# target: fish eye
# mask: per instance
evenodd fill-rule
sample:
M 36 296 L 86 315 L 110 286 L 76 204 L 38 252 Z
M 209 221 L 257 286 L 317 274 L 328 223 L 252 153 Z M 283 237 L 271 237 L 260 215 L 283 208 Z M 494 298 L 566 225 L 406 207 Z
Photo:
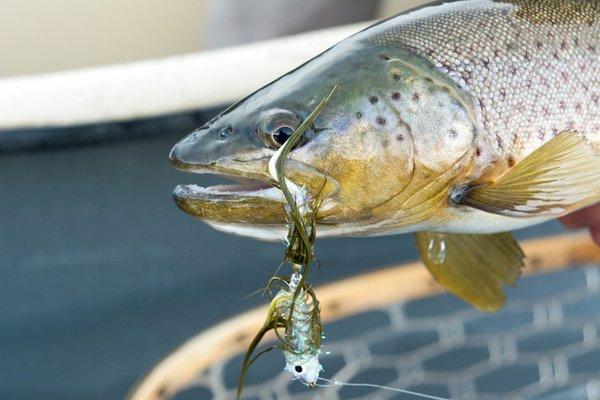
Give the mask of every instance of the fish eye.
M 284 144 L 292 135 L 294 131 L 294 129 L 289 126 L 282 126 L 274 130 L 271 134 L 271 139 L 277 147 L 278 147 Z
M 301 373 L 303 370 L 302 366 L 298 365 L 296 366 L 294 367 L 296 368 L 294 368 L 297 373 Z
M 300 125 L 302 121 L 298 115 L 290 111 L 281 109 L 270 109 L 260 115 L 256 128 L 256 133 L 263 142 L 270 147 L 276 149 L 282 146 L 293 134 Z M 303 140 L 294 147 L 302 146 L 306 142 Z

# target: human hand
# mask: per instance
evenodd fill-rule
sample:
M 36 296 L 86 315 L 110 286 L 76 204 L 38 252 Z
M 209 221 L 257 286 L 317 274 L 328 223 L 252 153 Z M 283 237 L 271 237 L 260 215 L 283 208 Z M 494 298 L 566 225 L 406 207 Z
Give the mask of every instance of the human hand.
M 594 241 L 600 246 L 600 203 L 595 205 L 585 208 L 563 217 L 559 219 L 568 229 L 579 229 L 584 227 L 588 229 Z

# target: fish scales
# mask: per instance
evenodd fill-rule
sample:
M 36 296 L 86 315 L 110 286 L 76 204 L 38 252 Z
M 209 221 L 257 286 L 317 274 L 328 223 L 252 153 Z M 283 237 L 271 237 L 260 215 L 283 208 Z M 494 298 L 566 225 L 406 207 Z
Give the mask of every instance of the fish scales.
M 566 128 L 577 130 L 586 134 L 597 144 L 600 140 L 600 84 L 600 49 L 598 49 L 600 1 L 556 1 L 542 0 L 499 2 L 483 0 L 451 3 L 432 9 L 423 9 L 411 14 L 389 20 L 364 33 L 368 40 L 379 46 L 403 46 L 433 63 L 439 71 L 447 75 L 474 98 L 480 117 L 489 157 L 502 158 L 509 164 L 518 161 Z

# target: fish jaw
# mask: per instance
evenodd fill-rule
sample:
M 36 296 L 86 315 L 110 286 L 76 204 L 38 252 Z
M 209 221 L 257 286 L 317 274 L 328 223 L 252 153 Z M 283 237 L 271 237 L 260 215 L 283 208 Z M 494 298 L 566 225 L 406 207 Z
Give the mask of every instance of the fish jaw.
M 202 220 L 219 230 L 263 240 L 275 241 L 285 238 L 287 226 L 286 198 L 268 172 L 268 163 L 274 151 L 268 149 L 250 150 L 210 160 L 205 155 L 193 156 L 192 152 L 185 148 L 185 143 L 189 143 L 189 139 L 185 138 L 174 147 L 170 155 L 171 164 L 180 171 L 195 174 L 211 174 L 230 178 L 238 183 L 205 187 L 192 184 L 177 185 L 173 192 L 173 197 L 178 207 L 183 211 Z M 332 202 L 335 195 L 339 190 L 339 186 L 333 178 L 300 161 L 287 159 L 285 169 L 285 175 L 301 187 L 305 188 L 311 198 L 320 202 L 314 205 L 317 216 L 320 208 Z

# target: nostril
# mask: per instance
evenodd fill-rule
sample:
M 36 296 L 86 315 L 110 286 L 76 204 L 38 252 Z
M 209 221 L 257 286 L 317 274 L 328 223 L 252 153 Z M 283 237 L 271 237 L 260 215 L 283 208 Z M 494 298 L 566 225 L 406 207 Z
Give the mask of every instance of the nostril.
M 219 131 L 219 139 L 223 140 L 229 137 L 231 134 L 233 130 L 231 127 L 227 127 L 222 129 Z

